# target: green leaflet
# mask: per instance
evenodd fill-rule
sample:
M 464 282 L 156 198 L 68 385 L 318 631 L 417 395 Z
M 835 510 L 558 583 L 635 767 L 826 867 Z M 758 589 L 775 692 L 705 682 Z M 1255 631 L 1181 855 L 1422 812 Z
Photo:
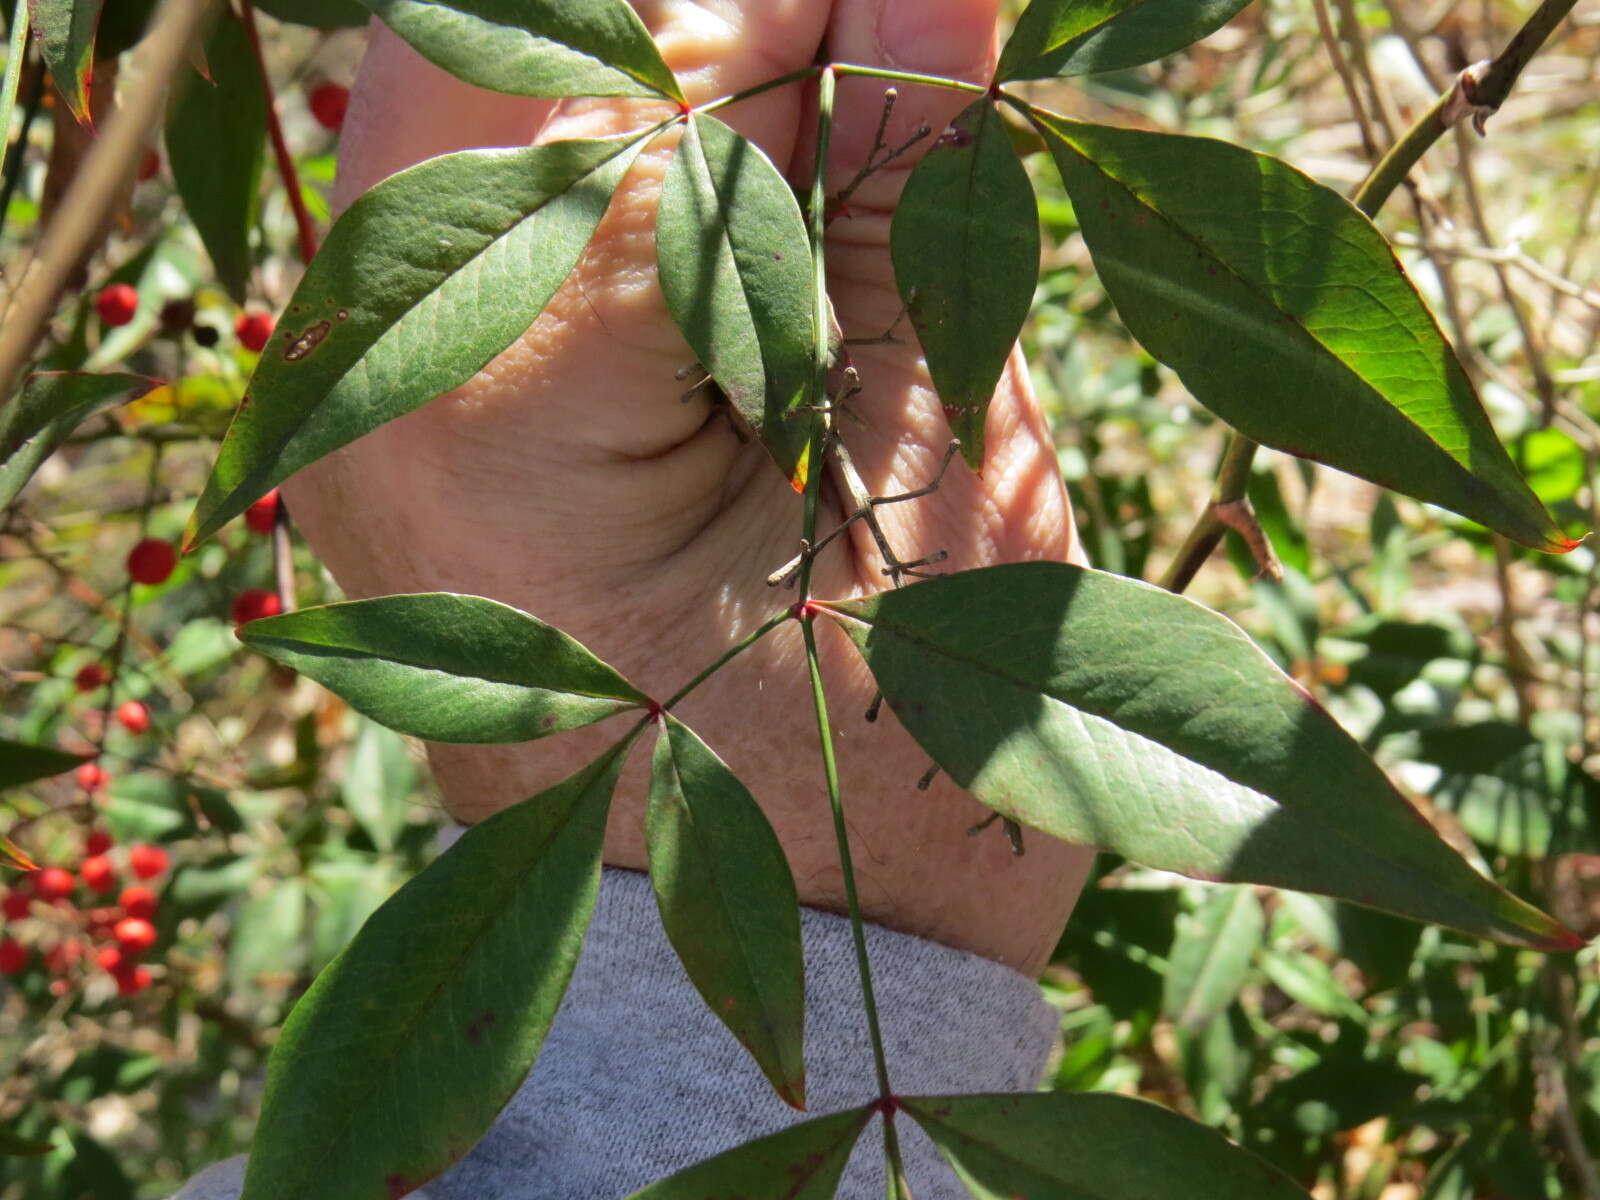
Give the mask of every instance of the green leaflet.
M 242 1200 L 302 1200 L 311 1195 L 377 1200 L 406 1194 L 445 1169 L 474 1144 L 524 1079 L 547 1033 L 570 978 L 597 895 L 606 813 L 630 737 L 602 758 L 550 789 L 475 826 L 371 916 L 355 939 L 318 978 L 290 1014 L 271 1056 L 261 1117 L 251 1155 Z
M 1229 1142 L 1214 1130 L 1152 1103 L 1110 1094 L 1048 1093 L 907 1097 L 899 1103 L 937 1145 L 976 1200 L 1089 1200 L 1151 1200 L 1170 1197 L 1186 1200 L 1307 1200 L 1307 1193 L 1273 1166 Z
M 43 746 L 0 739 L 0 788 L 16 787 L 65 773 L 88 760 L 82 756 Z
M 104 0 L 28 0 L 32 27 L 41 56 L 70 112 L 82 124 L 91 124 L 88 97 L 89 76 L 92 71 L 96 30 Z
M 363 713 L 397 731 L 434 741 L 483 744 L 527 741 L 577 728 L 647 704 L 649 699 L 568 635 L 514 608 L 484 598 L 446 593 L 425 593 L 332 604 L 250 622 L 239 630 L 243 642 L 325 685 Z
M 28 376 L 20 394 L 0 416 L 0 510 L 10 505 L 45 459 L 84 421 L 98 412 L 138 396 L 156 386 L 156 381 L 130 374 L 98 374 L 71 372 L 47 372 Z
M 985 415 L 1008 357 L 1026 319 L 1038 279 L 1040 253 L 1039 220 L 1032 186 L 993 101 L 983 97 L 964 110 L 928 151 L 908 178 L 891 225 L 891 252 L 898 289 L 923 348 L 930 373 L 968 466 L 978 471 L 983 463 Z
M 243 23 L 227 12 L 220 14 L 204 49 L 212 80 L 188 71 L 177 101 L 170 109 L 164 137 L 174 183 L 215 267 L 218 280 L 238 304 L 245 301 L 251 267 L 249 236 L 255 222 L 265 150 L 264 142 L 267 99 Z
M 209 536 L 275 485 L 318 458 L 465 382 L 529 328 L 580 257 L 642 141 L 637 137 L 561 142 L 521 149 L 467 151 L 436 157 L 388 178 L 360 197 L 338 221 L 309 267 L 264 351 L 190 523 L 189 544 Z
M 646 824 L 651 879 L 666 933 L 691 979 L 709 1007 L 749 1051 L 783 1100 L 804 1109 L 805 1071 L 803 1055 L 804 966 L 796 890 L 785 855 L 767 819 L 747 789 L 697 735 L 668 714 L 655 748 Z
M 841 1175 L 858 1138 L 873 1113 L 872 1107 L 862 1107 L 808 1120 L 734 1148 L 635 1193 L 629 1200 L 719 1200 L 735 1196 L 743 1200 L 832 1200 Z
M 1001 82 L 1119 70 L 1150 62 L 1182 49 L 1218 30 L 1250 2 L 1246 0 L 1034 0 L 1020 18 L 1000 57 L 995 79 Z
M 624 0 L 360 0 L 423 55 L 458 78 L 493 91 L 537 97 L 596 96 L 658 96 L 682 103 L 682 93 L 640 18 Z
M 1249 888 L 1218 889 L 1208 896 L 1197 912 L 1181 921 L 1168 960 L 1164 994 L 1164 1013 L 1179 1026 L 1196 1029 L 1224 1010 L 1234 1000 L 1247 977 L 1255 953 L 1264 938 L 1265 918 L 1259 901 Z
M 808 233 L 791 188 L 761 150 L 714 117 L 695 115 L 688 121 L 663 183 L 657 222 L 658 277 L 668 309 L 702 364 L 798 489 L 803 486 L 813 413 L 803 412 L 814 368 L 813 289 Z
M 1038 562 L 971 570 L 859 600 L 822 602 L 857 645 L 896 716 L 940 766 L 990 808 L 1056 836 L 1109 849 L 1147 865 L 1216 881 L 1262 883 L 1325 894 L 1515 944 L 1551 949 L 1575 948 L 1576 935 L 1471 870 L 1402 798 L 1358 744 L 1231 622 L 1194 602 L 1138 581 L 1059 563 Z
M 1102 281 L 1129 330 L 1153 355 L 1173 368 L 1197 399 L 1249 438 L 1300 457 L 1311 458 L 1479 521 L 1524 545 L 1557 553 L 1573 548 L 1518 473 L 1499 441 L 1459 361 L 1376 227 L 1347 201 L 1281 161 L 1216 140 L 1098 127 L 1035 111 L 1033 117 L 1061 171 Z

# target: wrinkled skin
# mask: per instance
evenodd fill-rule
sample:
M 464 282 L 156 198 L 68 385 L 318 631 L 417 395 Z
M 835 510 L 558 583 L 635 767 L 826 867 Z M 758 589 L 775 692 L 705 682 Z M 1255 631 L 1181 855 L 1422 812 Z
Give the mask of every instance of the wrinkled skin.
M 678 371 L 695 359 L 668 317 L 655 280 L 654 210 L 673 141 L 669 136 L 638 159 L 583 260 L 533 328 L 470 383 L 303 471 L 284 491 L 310 542 L 351 597 L 440 589 L 482 594 L 522 608 L 571 633 L 652 695 L 668 696 L 741 635 L 795 598 L 764 579 L 797 552 L 802 503 L 756 443 L 743 443 L 703 398 L 682 402 Z M 998 826 L 967 836 L 987 812 L 942 776 L 925 793 L 914 786 L 929 762 L 887 711 L 875 725 L 862 720 L 875 688 L 843 636 L 817 621 L 862 904 L 869 919 L 1036 972 L 1043 966 L 1082 884 L 1091 852 L 1030 833 L 1018 859 Z M 639 0 L 637 6 L 694 104 L 808 65 L 823 45 L 831 59 L 984 80 L 992 68 L 996 0 L 899 0 L 808 0 Z M 768 812 L 791 860 L 802 902 L 839 911 L 844 901 L 799 630 L 790 623 L 738 660 L 675 710 L 728 761 Z M 344 204 L 391 172 L 442 151 L 616 133 L 660 118 L 662 105 L 589 100 L 554 103 L 491 95 L 452 80 L 377 26 L 345 126 L 337 201 Z M 981 479 L 956 461 L 934 496 L 882 510 L 889 538 L 905 560 L 945 548 L 950 571 L 1007 561 L 1074 557 L 1073 529 L 1049 436 L 1015 353 L 987 419 L 988 456 Z M 881 496 L 917 488 L 933 476 L 950 436 L 914 340 L 902 323 L 900 342 L 853 348 L 865 388 L 840 426 L 868 487 Z M 896 322 L 900 310 L 888 254 L 889 214 L 915 155 L 872 177 L 829 231 L 829 285 L 846 337 L 874 337 Z M 625 731 L 613 722 L 526 746 L 429 748 L 451 814 L 470 823 L 523 799 L 581 765 Z M 814 98 L 790 85 L 720 113 L 795 179 L 810 177 Z M 881 111 L 882 81 L 842 81 L 831 167 L 836 190 L 866 158 Z M 826 598 L 859 595 L 887 584 L 869 534 L 859 526 L 818 558 L 813 593 Z M 647 862 L 641 827 L 649 754 L 636 750 L 615 802 L 605 850 L 607 863 L 642 870 Z M 968 97 L 902 86 L 889 141 L 896 144 L 921 122 L 941 129 Z M 825 489 L 824 529 L 844 513 L 838 488 Z

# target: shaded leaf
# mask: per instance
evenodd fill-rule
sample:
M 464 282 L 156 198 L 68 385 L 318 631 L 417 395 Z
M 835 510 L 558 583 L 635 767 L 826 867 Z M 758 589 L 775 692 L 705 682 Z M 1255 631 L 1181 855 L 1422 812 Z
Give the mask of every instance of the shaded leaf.
M 117 774 L 112 779 L 102 808 L 109 831 L 117 842 L 144 841 L 167 841 L 195 835 L 197 829 L 186 780 L 171 775 L 139 772 Z
M 1109 1094 L 1041 1093 L 903 1098 L 901 1105 L 929 1135 L 977 1200 L 1081 1200 L 1150 1200 L 1155 1197 L 1183 1197 L 1187 1200 L 1306 1200 L 1307 1194 L 1278 1170 L 1208 1128 L 1152 1103 Z
M 1479 521 L 1523 544 L 1554 553 L 1573 548 L 1512 465 L 1457 357 L 1376 227 L 1348 201 L 1281 161 L 1217 140 L 1109 128 L 1034 112 L 1074 204 L 1101 280 L 1130 331 L 1153 355 L 1173 368 L 1197 399 L 1246 436 L 1300 457 L 1311 458 Z
M 142 394 L 157 385 L 157 381 L 129 374 L 96 374 L 72 372 L 49 372 L 28 376 L 19 395 L 7 406 L 0 427 L 0 510 L 9 506 L 45 459 L 82 423 L 96 413 Z
M 1021 16 L 999 59 L 996 81 L 1068 76 L 1123 69 L 1153 61 L 1182 49 L 1216 31 L 1250 2 L 1246 0 L 1035 0 Z
M 436 741 L 480 744 L 527 741 L 590 724 L 649 703 L 648 698 L 568 635 L 516 609 L 485 598 L 444 593 L 424 593 L 331 604 L 255 621 L 240 628 L 241 641 L 328 687 L 361 712 L 399 732 Z
M 0 788 L 16 787 L 65 773 L 86 761 L 86 757 L 53 748 L 0 738 Z
M 994 810 L 1061 838 L 1107 848 L 1147 865 L 1218 881 L 1263 883 L 1331 895 L 1510 942 L 1546 948 L 1575 948 L 1574 934 L 1471 870 L 1434 832 L 1351 737 L 1228 620 L 1194 602 L 1140 582 L 1060 563 L 1033 562 L 963 572 L 858 600 L 821 602 L 855 642 L 897 717 L 949 776 Z
M 254 0 L 255 7 L 281 21 L 310 26 L 321 29 L 355 27 L 364 26 L 369 22 L 371 14 L 358 0 Z
M 170 110 L 164 136 L 174 184 L 215 268 L 217 278 L 237 304 L 246 300 L 252 263 L 249 242 L 256 215 L 264 159 L 267 99 L 244 25 L 228 11 L 220 14 L 204 49 L 210 80 L 191 70 Z
M 70 112 L 82 124 L 91 124 L 88 97 L 89 78 L 93 67 L 95 34 L 104 0 L 28 0 L 31 22 L 41 56 Z
M 912 171 L 894 213 L 891 229 L 891 254 L 899 293 L 922 345 L 931 376 L 968 465 L 977 471 L 983 463 L 985 414 L 1004 367 L 1027 316 L 1038 278 L 1040 253 L 1039 220 L 1032 186 L 993 102 L 983 97 L 961 112 Z
M 743 784 L 698 736 L 671 716 L 666 716 L 655 750 L 646 823 L 651 878 L 666 934 L 705 1003 L 750 1052 L 781 1097 L 796 1108 L 805 1108 L 805 1068 L 803 1056 L 804 968 L 797 895 L 787 859 L 766 817 Z
M 209 536 L 272 487 L 320 457 L 465 382 L 528 329 L 577 262 L 640 143 L 635 139 L 560 142 L 514 150 L 475 150 L 439 156 L 389 177 L 356 200 L 331 230 L 266 345 L 190 524 L 189 542 Z
M 624 0 L 361 0 L 374 13 L 427 58 L 459 78 L 489 90 L 524 96 L 662 96 L 682 103 L 683 96 L 642 21 Z
M 274 879 L 270 886 L 245 901 L 234 920 L 229 947 L 227 969 L 230 987 L 235 991 L 266 986 L 285 987 L 293 981 L 304 961 L 306 913 L 306 895 L 304 883 L 298 878 Z
M 416 779 L 416 769 L 400 737 L 376 722 L 364 721 L 351 746 L 350 757 L 339 785 L 344 806 L 367 833 L 380 851 L 391 851 L 406 825 L 410 795 Z
M 736 1195 L 743 1200 L 832 1200 L 841 1175 L 860 1134 L 874 1111 L 868 1106 L 808 1120 L 726 1151 L 635 1193 L 629 1200 L 719 1200 Z
M 1266 921 L 1259 902 L 1249 887 L 1214 891 L 1197 911 L 1180 924 L 1169 959 L 1164 998 L 1165 1013 L 1178 1025 L 1193 1029 L 1209 1021 L 1230 1005 L 1245 982 L 1256 950 L 1261 946 Z
M 604 826 L 612 790 L 630 738 L 596 762 L 540 794 L 475 826 L 379 909 L 292 1010 L 270 1059 L 262 1110 L 242 1200 L 298 1200 L 312 1194 L 378 1200 L 406 1195 L 449 1166 L 476 1142 L 525 1077 L 542 1044 L 573 970 L 597 893 Z
M 47 1154 L 53 1149 L 53 1142 L 23 1137 L 9 1130 L 0 1130 L 0 1156 L 25 1157 L 35 1157 Z
M 714 117 L 695 114 L 688 122 L 663 182 L 657 224 L 659 282 L 669 311 L 703 366 L 796 486 L 803 486 L 813 413 L 801 412 L 814 371 L 814 297 L 808 235 L 792 189 L 761 150 Z

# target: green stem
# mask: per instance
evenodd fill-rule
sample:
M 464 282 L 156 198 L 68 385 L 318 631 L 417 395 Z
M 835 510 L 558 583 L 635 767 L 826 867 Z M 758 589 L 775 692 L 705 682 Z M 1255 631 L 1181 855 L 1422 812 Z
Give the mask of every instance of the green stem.
M 0 181 L 0 235 L 3 235 L 10 204 L 19 185 L 26 159 L 27 143 L 31 128 L 40 110 L 45 86 L 45 71 L 38 71 L 32 81 L 28 97 L 25 102 L 21 124 L 15 145 L 5 154 L 4 165 Z
M 947 77 L 899 71 L 876 67 L 854 64 L 834 63 L 829 68 L 835 75 L 870 77 L 906 83 L 939 87 L 981 95 L 990 91 L 988 84 L 977 84 Z
M 11 121 L 20 80 L 21 69 L 26 56 L 30 17 L 30 7 L 27 0 L 17 0 L 12 20 L 7 62 L 3 80 L 0 84 L 0 136 L 0 144 L 9 145 Z
M 687 684 L 661 705 L 663 710 L 670 710 L 709 678 L 780 625 L 793 618 L 793 611 L 786 609 L 768 620 L 729 649 L 714 662 L 699 673 Z
M 821 71 L 818 100 L 818 129 L 812 182 L 807 214 L 812 263 L 813 307 L 813 375 L 809 400 L 814 413 L 806 461 L 808 473 L 806 484 L 802 536 L 806 550 L 816 542 L 817 512 L 824 466 L 827 426 L 823 411 L 828 403 L 827 380 L 831 342 L 824 244 L 826 229 L 826 177 L 831 141 L 836 82 L 834 68 Z M 808 599 L 814 556 L 806 551 L 803 556 L 797 583 L 801 605 Z
M 1183 592 L 1219 544 L 1227 529 L 1216 513 L 1217 505 L 1243 498 L 1248 485 L 1253 459 L 1259 444 L 1236 432 L 1231 435 L 1210 500 L 1161 580 L 1161 586 L 1176 593 Z
M 689 111 L 703 114 L 712 113 L 722 108 L 762 94 L 786 85 L 815 77 L 821 72 L 822 67 L 816 63 L 805 68 L 788 73 L 727 96 L 718 98 L 693 108 Z

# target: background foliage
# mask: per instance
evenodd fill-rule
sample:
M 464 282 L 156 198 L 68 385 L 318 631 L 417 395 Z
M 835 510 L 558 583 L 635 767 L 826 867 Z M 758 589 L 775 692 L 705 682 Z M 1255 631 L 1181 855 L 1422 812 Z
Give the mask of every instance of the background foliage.
M 258 102 L 174 109 L 154 175 L 141 182 L 53 328 L 53 367 L 126 370 L 174 381 L 84 427 L 5 515 L 0 530 L 0 734 L 103 753 L 109 786 L 88 792 L 71 777 L 6 793 L 15 841 L 39 863 L 78 867 L 89 827 L 110 832 L 119 873 L 132 843 L 166 846 L 151 987 L 127 997 L 91 962 L 39 956 L 73 936 L 65 913 L 9 921 L 7 933 L 36 948 L 29 968 L 0 982 L 0 1148 L 47 1152 L 0 1158 L 0 1197 L 162 1197 L 199 1166 L 247 1146 L 267 1051 L 286 1008 L 377 905 L 435 854 L 442 815 L 414 749 L 319 688 L 239 649 L 229 616 L 237 595 L 276 586 L 272 537 L 237 521 L 158 586 L 129 585 L 124 557 L 141 536 L 177 539 L 255 358 L 234 333 L 240 310 L 278 311 L 297 277 L 295 218 L 261 145 Z M 1208 886 L 1103 860 L 1045 980 L 1064 1022 L 1051 1087 L 1146 1095 L 1217 1126 L 1333 1198 L 1600 1197 L 1600 1009 L 1595 950 L 1545 959 L 1301 895 Z M 1596 556 L 1586 547 L 1558 559 L 1520 550 L 1458 519 L 1278 454 L 1260 454 L 1250 493 L 1286 569 L 1282 586 L 1263 583 L 1239 539 L 1198 578 L 1193 594 L 1239 621 L 1366 744 L 1463 852 L 1588 936 L 1600 933 L 1600 800 L 1592 694 Z M 1465 133 L 1434 151 L 1382 221 L 1467 362 L 1514 457 L 1570 535 L 1600 526 L 1593 474 L 1600 459 L 1600 296 L 1593 290 L 1597 131 L 1594 83 L 1600 25 L 1581 9 L 1532 67 L 1482 143 Z M 1222 136 L 1280 156 L 1346 192 L 1369 166 L 1365 143 L 1387 144 L 1452 72 L 1502 46 L 1520 15 L 1512 4 L 1340 3 L 1329 18 L 1344 29 L 1341 76 L 1305 3 L 1263 0 L 1194 50 L 1149 68 L 1035 86 L 1051 108 L 1100 121 Z M 1025 339 L 1087 546 L 1098 567 L 1156 579 L 1209 491 L 1221 433 L 1117 323 L 1051 167 L 1037 154 L 1027 161 L 1042 192 L 1044 271 Z M 325 225 L 335 135 L 311 117 L 306 100 L 324 82 L 348 83 L 360 52 L 360 30 L 322 33 L 261 18 L 269 65 L 312 217 Z M 0 262 L 21 263 L 85 144 L 32 67 L 22 82 L 24 151 L 8 155 Z M 193 138 L 240 150 L 228 177 L 260 180 L 225 201 L 247 213 L 239 260 L 214 265 L 177 193 L 185 190 Z M 121 280 L 139 292 L 135 320 L 111 329 L 94 316 L 95 294 Z M 312 559 L 295 552 L 300 602 L 338 598 Z M 129 698 L 149 707 L 151 730 L 136 735 L 109 715 Z M 79 691 L 74 677 L 92 661 L 114 672 L 115 687 Z M 94 104 L 114 104 L 116 72 L 102 65 Z

